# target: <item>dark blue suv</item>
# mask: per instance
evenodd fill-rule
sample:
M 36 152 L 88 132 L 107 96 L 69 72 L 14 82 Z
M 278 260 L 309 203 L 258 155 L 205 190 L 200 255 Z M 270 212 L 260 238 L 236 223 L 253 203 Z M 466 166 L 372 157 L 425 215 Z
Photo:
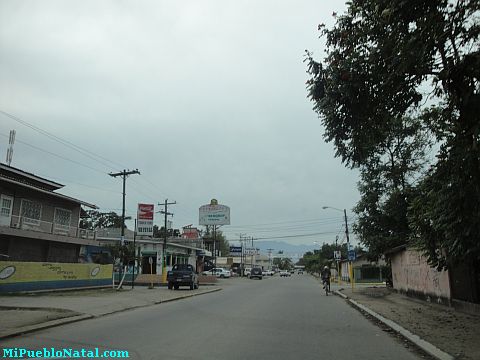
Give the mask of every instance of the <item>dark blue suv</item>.
M 261 280 L 262 280 L 263 275 L 262 274 L 262 269 L 258 267 L 253 267 L 250 274 L 250 279 L 257 278 Z

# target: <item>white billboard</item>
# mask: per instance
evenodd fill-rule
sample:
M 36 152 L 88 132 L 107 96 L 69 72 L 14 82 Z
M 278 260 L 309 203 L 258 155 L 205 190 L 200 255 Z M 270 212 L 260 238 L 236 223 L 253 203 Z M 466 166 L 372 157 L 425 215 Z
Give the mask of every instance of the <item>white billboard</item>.
M 204 205 L 199 208 L 199 225 L 230 225 L 230 209 L 228 206 L 212 203 L 208 205 Z
M 260 249 L 256 248 L 245 248 L 244 250 L 244 254 L 248 256 L 256 255 L 260 255 Z

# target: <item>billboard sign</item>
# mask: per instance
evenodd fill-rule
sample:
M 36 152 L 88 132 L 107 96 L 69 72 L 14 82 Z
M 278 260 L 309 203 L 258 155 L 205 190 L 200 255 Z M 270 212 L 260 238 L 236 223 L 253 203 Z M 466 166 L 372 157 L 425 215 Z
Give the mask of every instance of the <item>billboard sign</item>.
M 204 205 L 199 208 L 199 225 L 230 225 L 230 208 L 224 205 L 220 205 L 213 199 L 209 205 Z
M 249 256 L 254 255 L 260 255 L 260 249 L 256 248 L 245 248 L 244 250 L 244 254 Z
M 353 250 L 349 250 L 348 253 L 348 260 L 351 261 L 355 261 L 356 259 L 356 252 Z
M 197 228 L 189 227 L 184 227 L 183 229 L 182 238 L 196 240 L 200 238 L 200 233 L 198 229 Z
M 137 234 L 141 236 L 153 236 L 153 230 L 154 208 L 154 204 L 138 204 L 137 215 Z
M 241 256 L 242 254 L 242 247 L 240 246 L 230 246 L 230 255 L 233 256 Z

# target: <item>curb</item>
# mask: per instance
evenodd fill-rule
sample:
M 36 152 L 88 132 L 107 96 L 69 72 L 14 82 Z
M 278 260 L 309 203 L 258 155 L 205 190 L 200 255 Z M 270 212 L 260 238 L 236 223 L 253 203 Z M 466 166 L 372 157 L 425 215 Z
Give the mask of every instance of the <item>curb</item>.
M 215 288 L 201 293 L 184 295 L 179 297 L 157 301 L 149 304 L 134 306 L 95 316 L 96 315 L 85 314 L 54 320 L 18 328 L 10 332 L 0 333 L 0 340 L 1 340 L 29 333 L 58 326 L 90 319 L 99 318 L 109 315 L 127 311 L 151 306 L 183 299 L 191 297 L 203 295 L 222 290 L 221 288 Z M 46 309 L 44 308 L 20 308 L 23 309 Z M 54 309 L 57 310 L 64 310 L 62 309 Z
M 398 324 L 393 321 L 388 319 L 377 313 L 373 311 L 367 307 L 351 299 L 346 295 L 337 290 L 334 293 L 348 301 L 357 308 L 367 313 L 383 324 L 399 334 L 410 341 L 418 347 L 430 355 L 439 360 L 453 360 L 456 358 L 451 355 L 443 351 L 432 344 L 424 340 L 417 335 L 412 333 Z
M 7 332 L 4 334 L 0 334 L 0 340 L 28 333 L 34 332 L 38 330 L 46 329 L 62 325 L 81 321 L 94 318 L 96 316 L 90 315 L 83 314 L 85 315 L 72 316 L 72 317 L 65 318 L 49 321 L 42 323 L 31 325 L 18 328 L 11 332 Z

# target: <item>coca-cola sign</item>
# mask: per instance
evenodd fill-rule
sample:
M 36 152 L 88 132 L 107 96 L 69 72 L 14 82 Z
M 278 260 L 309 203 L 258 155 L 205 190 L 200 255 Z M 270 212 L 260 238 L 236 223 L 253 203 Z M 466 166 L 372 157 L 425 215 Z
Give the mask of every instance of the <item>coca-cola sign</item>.
M 154 208 L 154 204 L 138 204 L 137 215 L 137 234 L 140 235 L 153 236 L 153 230 Z

